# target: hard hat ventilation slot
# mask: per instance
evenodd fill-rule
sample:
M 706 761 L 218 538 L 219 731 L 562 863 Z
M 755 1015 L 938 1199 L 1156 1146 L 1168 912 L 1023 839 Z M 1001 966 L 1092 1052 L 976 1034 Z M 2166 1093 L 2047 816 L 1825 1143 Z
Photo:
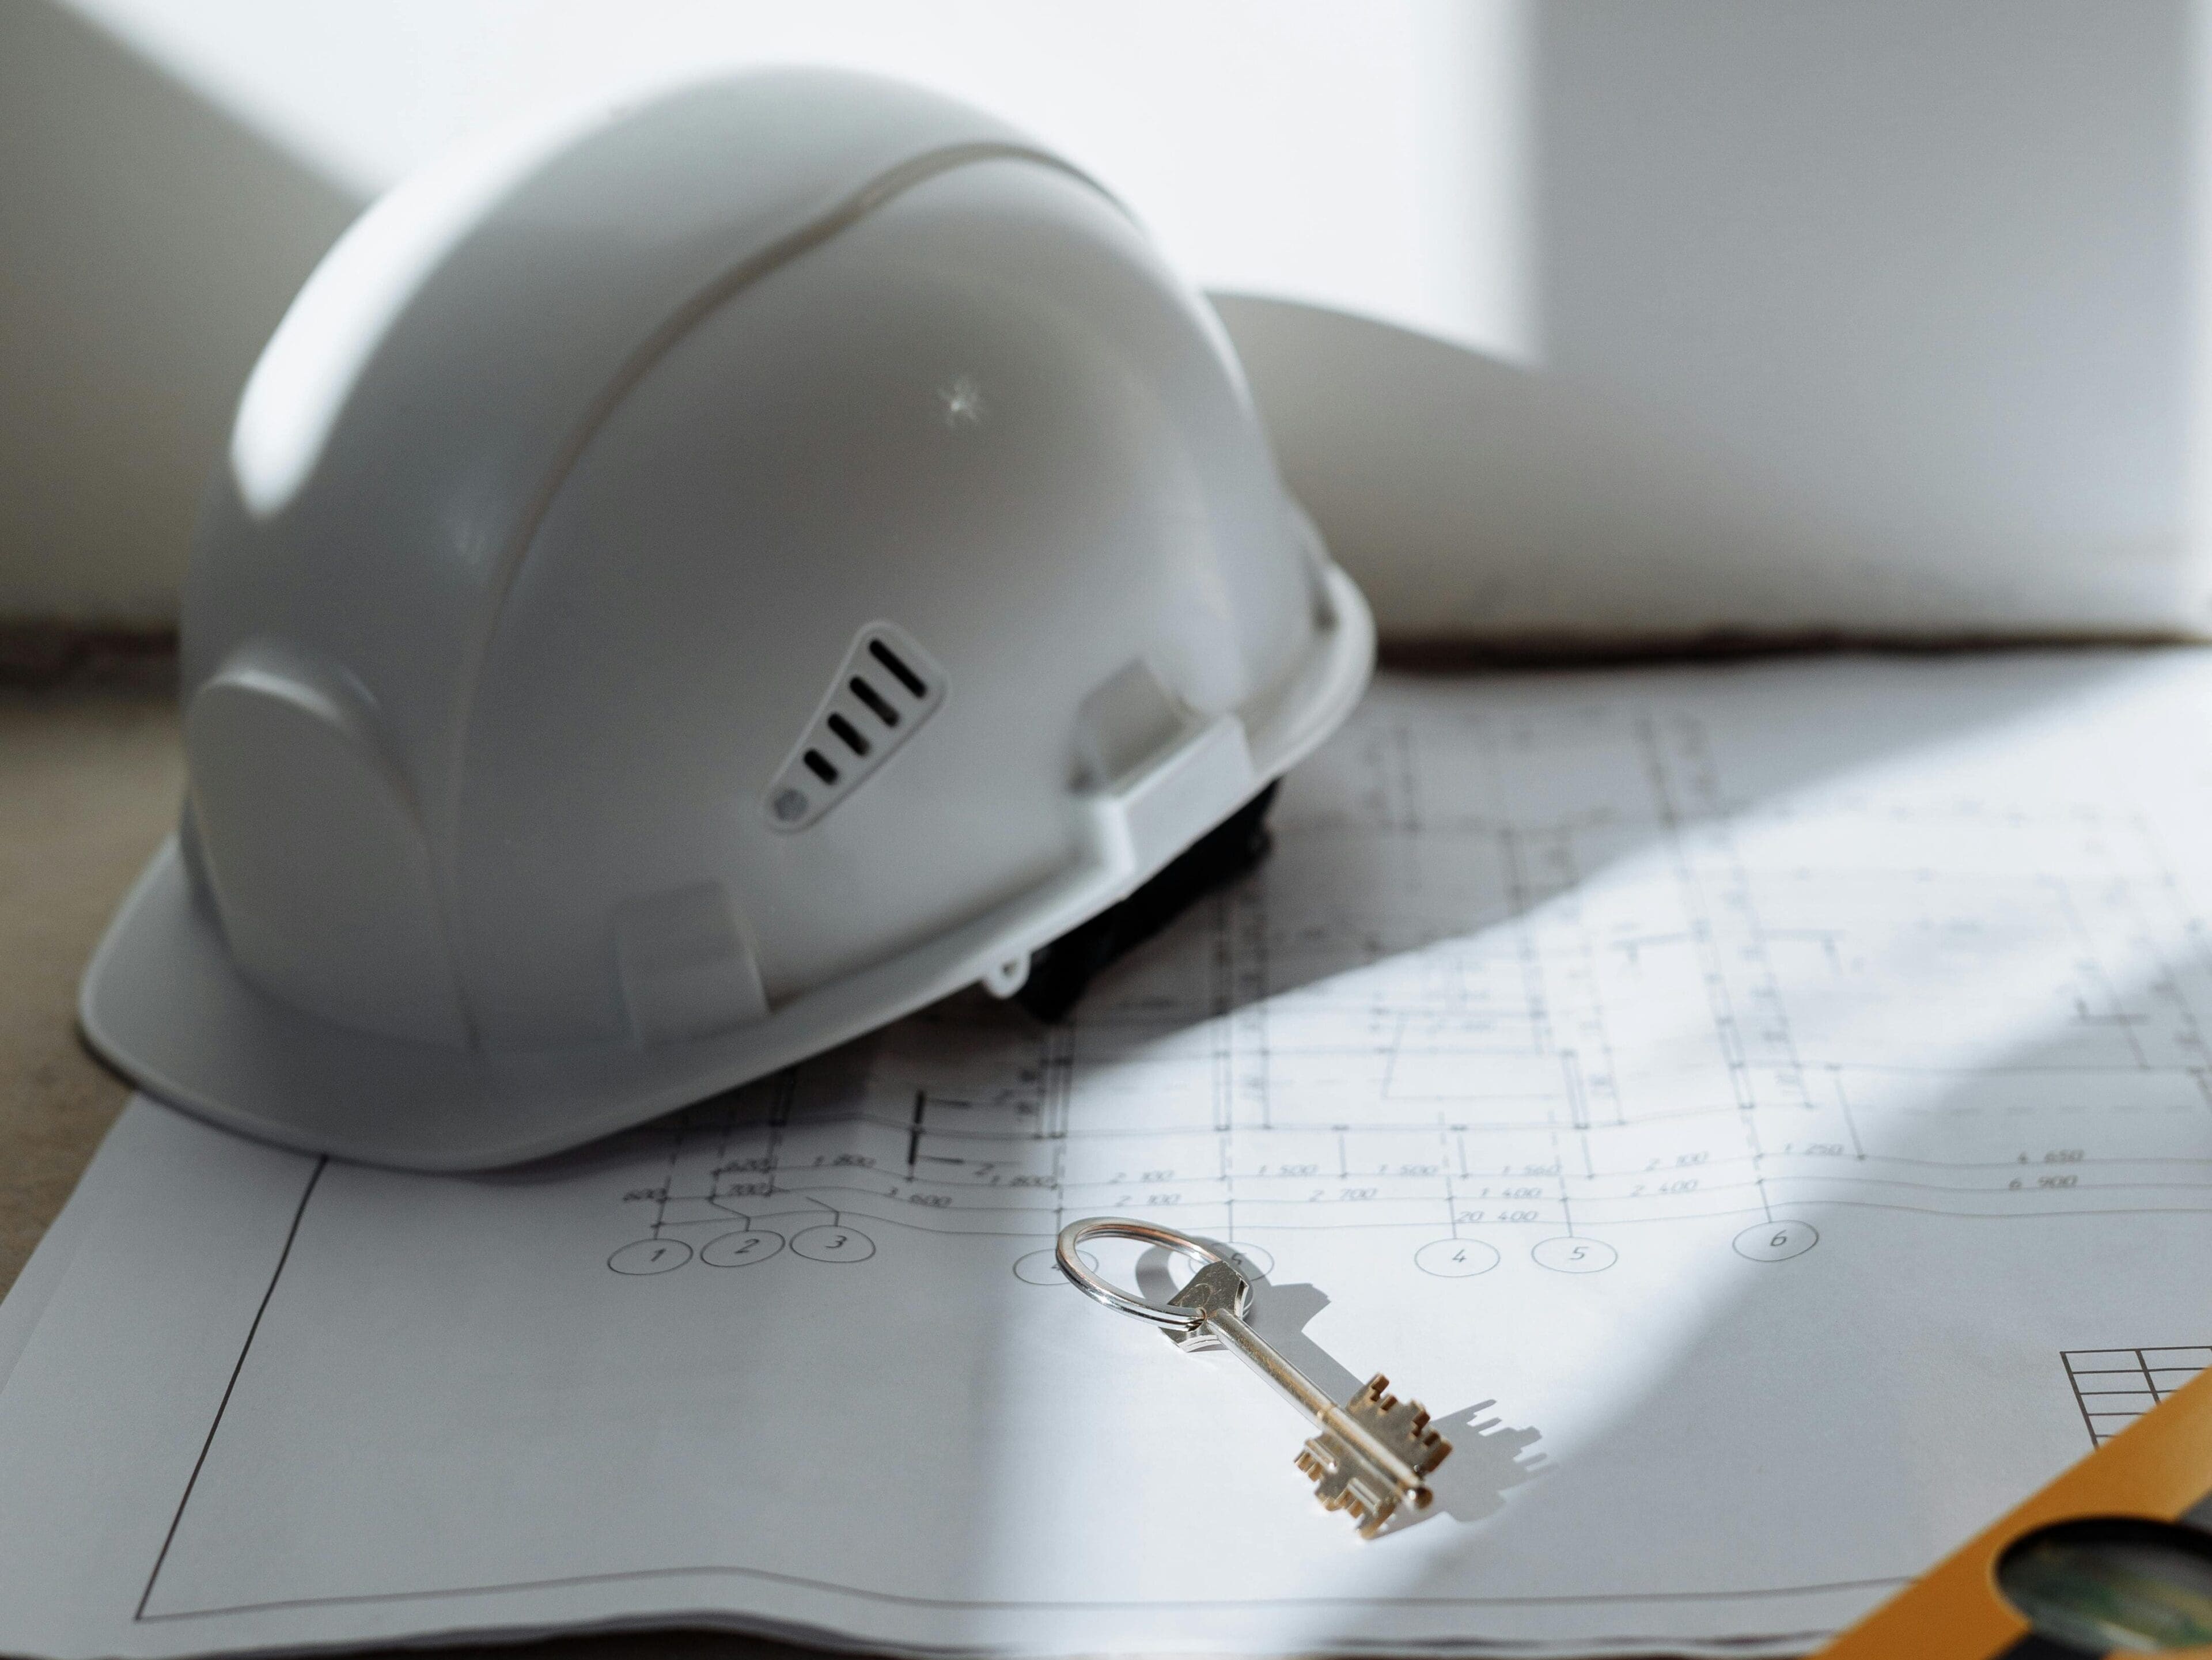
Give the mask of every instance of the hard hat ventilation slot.
M 896 678 L 908 694 L 918 700 L 928 696 L 927 684 L 903 660 L 880 638 L 869 641 L 868 652 Z
M 919 644 L 893 624 L 878 622 L 860 631 L 805 732 L 783 764 L 763 800 L 769 821 L 778 830 L 795 832 L 813 824 L 879 768 L 916 731 L 944 699 L 944 675 Z
M 848 689 L 888 727 L 897 727 L 901 717 L 894 708 L 882 698 L 865 678 L 856 676 L 848 682 Z

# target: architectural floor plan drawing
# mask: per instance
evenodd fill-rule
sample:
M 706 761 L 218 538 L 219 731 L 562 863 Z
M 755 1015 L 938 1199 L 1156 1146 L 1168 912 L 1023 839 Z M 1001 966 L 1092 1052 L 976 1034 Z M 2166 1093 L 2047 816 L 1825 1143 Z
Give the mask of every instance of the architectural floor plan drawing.
M 1278 1229 L 1393 1228 L 1429 1272 L 1466 1275 L 1516 1252 L 1563 1272 L 1601 1271 L 1651 1223 L 1735 1217 L 1736 1251 L 1767 1262 L 1814 1248 L 1822 1207 L 1871 1206 L 1998 1219 L 2112 1207 L 2212 1208 L 2204 1016 L 2212 1018 L 2212 940 L 2118 758 L 2083 747 L 2057 796 L 2048 778 L 1952 777 L 1942 787 L 1833 785 L 1811 800 L 1766 797 L 1771 755 L 1723 757 L 1699 713 L 1635 696 L 1491 704 L 1409 680 L 1379 690 L 1339 743 L 1295 779 L 1277 816 L 1275 858 L 1106 980 L 1066 1025 L 1043 1030 L 976 994 L 638 1134 L 637 1144 L 665 1150 L 665 1172 L 625 1195 L 641 1237 L 610 1259 L 617 1273 L 666 1272 L 704 1249 L 755 1262 L 787 1237 L 846 1261 L 886 1229 L 975 1232 L 1041 1243 L 1079 1215 L 1137 1212 L 1255 1248 Z
M 0 1314 L 0 1651 L 76 1660 L 678 1622 L 908 1653 L 1798 1653 L 1890 1593 L 2203 1362 L 2203 1265 L 2211 1260 L 2212 652 L 1820 660 L 1596 674 L 1382 679 L 1347 729 L 1285 783 L 1269 860 L 1108 971 L 1065 1023 L 1044 1027 L 978 990 L 750 1086 L 569 1155 L 474 1177 L 407 1176 L 264 1147 L 143 1101 L 131 1109 Z M 1048 1256 L 1065 1220 L 1117 1213 L 1162 1218 L 1242 1252 L 1267 1339 L 1340 1394 L 1383 1370 L 1454 1441 L 1431 1509 L 1364 1542 L 1293 1466 L 1306 1429 L 1227 1355 L 1189 1355 L 1074 1293 Z M 1134 1256 L 1102 1265 L 1159 1291 L 1166 1265 Z

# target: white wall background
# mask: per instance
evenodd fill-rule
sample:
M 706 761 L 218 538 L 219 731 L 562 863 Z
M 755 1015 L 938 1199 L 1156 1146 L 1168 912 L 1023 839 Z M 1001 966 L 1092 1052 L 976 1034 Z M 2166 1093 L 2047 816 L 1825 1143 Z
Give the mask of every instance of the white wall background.
M 1919 632 L 2199 629 L 2212 622 L 2203 246 L 2204 33 L 2185 0 L 1832 0 L 1778 8 L 1759 0 L 1396 0 L 1383 3 L 810 0 L 806 6 L 665 0 L 15 0 L 0 10 L 0 615 L 150 622 L 169 615 L 193 507 L 252 356 L 319 252 L 372 196 L 454 138 L 590 93 L 718 64 L 823 60 L 909 76 L 1000 110 L 1104 179 L 1224 303 L 1294 483 L 1399 633 L 1645 636 L 1719 629 Z

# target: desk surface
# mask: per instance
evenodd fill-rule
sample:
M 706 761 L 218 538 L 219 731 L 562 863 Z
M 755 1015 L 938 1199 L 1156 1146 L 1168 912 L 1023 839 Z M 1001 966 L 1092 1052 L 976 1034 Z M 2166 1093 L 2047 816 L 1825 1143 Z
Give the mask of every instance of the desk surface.
M 88 1055 L 77 1038 L 73 1017 L 77 977 L 122 891 L 173 823 L 183 782 L 176 722 L 169 697 L 155 690 L 103 688 L 0 691 L 0 1287 L 13 1280 L 64 1201 L 127 1096 L 127 1086 Z

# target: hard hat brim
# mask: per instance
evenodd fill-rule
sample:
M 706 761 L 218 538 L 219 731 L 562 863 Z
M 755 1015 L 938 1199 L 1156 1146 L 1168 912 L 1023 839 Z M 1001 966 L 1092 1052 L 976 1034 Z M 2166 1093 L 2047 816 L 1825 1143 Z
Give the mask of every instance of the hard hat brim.
M 127 897 L 87 970 L 80 994 L 79 1023 L 90 1047 L 154 1094 L 192 1113 L 277 1144 L 365 1162 L 424 1170 L 490 1169 L 563 1151 L 780 1069 L 962 989 L 1125 898 L 1189 844 L 1146 848 L 1117 864 L 1084 863 L 925 946 L 805 994 L 757 1021 L 683 1043 L 507 1053 L 407 1042 L 337 1026 L 266 995 L 240 974 L 210 905 L 197 893 L 174 836 L 159 850 Z M 1333 731 L 1364 690 L 1375 660 L 1373 620 L 1354 584 L 1331 567 L 1325 571 L 1328 617 L 1306 660 L 1263 707 L 1239 712 L 1250 758 L 1250 796 L 1265 788 Z

